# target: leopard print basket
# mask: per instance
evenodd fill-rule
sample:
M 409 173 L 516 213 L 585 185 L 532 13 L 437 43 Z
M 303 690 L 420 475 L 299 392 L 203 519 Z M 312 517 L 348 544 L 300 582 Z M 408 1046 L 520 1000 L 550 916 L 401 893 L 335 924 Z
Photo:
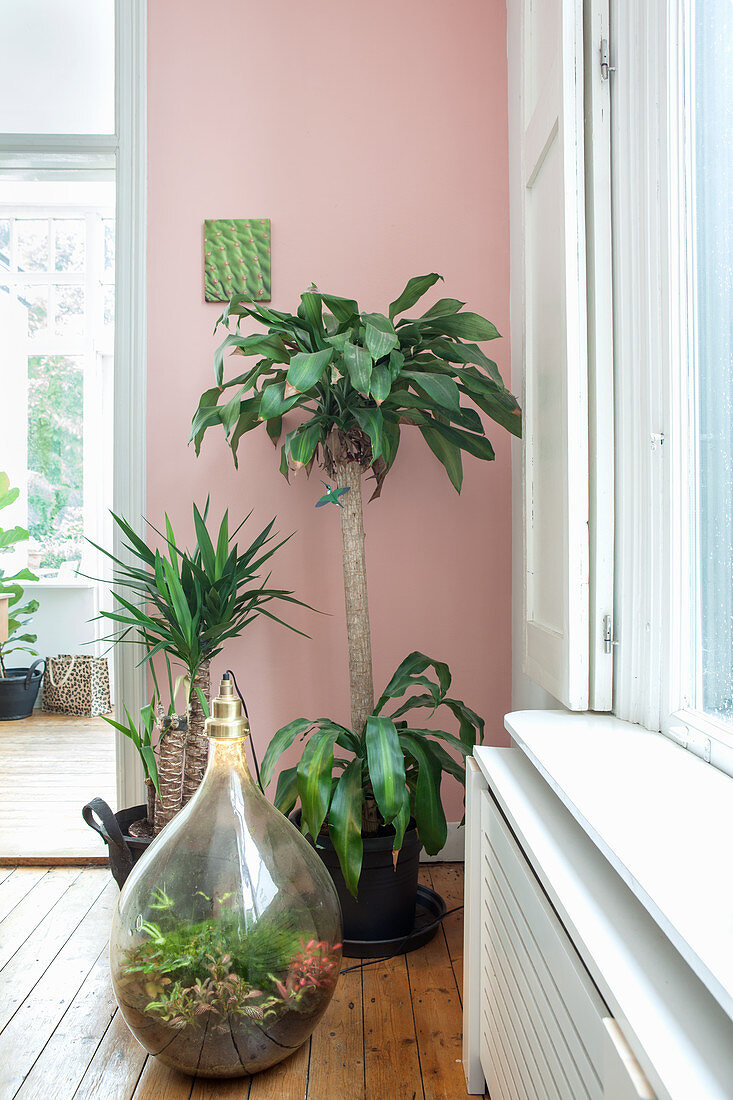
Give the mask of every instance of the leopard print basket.
M 108 713 L 111 709 L 108 663 L 106 658 L 87 655 L 61 655 L 47 658 L 43 683 L 42 706 L 43 711 L 90 717 Z

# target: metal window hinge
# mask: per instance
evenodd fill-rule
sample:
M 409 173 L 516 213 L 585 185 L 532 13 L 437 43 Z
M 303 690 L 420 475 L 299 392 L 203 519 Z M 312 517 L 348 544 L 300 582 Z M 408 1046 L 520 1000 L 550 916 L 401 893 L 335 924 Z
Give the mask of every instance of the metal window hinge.
M 608 39 L 602 37 L 600 45 L 600 60 L 601 76 L 602 80 L 607 80 L 610 73 L 616 71 L 615 67 L 611 66 L 609 62 L 610 58 Z
M 603 635 L 604 653 L 611 654 L 614 646 L 618 646 L 618 641 L 613 636 L 613 619 L 611 614 L 608 614 L 603 617 L 602 623 L 603 629 Z

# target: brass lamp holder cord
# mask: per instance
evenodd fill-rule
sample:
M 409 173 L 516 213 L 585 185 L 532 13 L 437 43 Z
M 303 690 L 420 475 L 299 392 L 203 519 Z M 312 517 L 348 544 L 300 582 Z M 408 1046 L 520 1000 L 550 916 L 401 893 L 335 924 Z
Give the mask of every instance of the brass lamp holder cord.
M 244 714 L 249 726 L 249 715 L 244 697 L 238 686 L 234 672 L 229 668 L 224 675 L 230 677 L 241 702 Z M 249 740 L 256 776 L 258 786 L 264 795 L 264 790 L 261 782 L 259 766 L 252 733 L 250 727 L 250 733 Z

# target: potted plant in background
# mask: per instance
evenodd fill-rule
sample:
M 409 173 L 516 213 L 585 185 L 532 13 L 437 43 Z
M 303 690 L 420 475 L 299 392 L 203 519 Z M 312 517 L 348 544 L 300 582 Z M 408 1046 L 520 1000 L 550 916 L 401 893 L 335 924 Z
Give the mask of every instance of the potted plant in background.
M 42 677 L 43 660 L 37 660 L 29 666 L 8 667 L 8 659 L 12 654 L 21 652 L 36 655 L 37 651 L 33 647 L 38 635 L 27 632 L 26 628 L 39 605 L 35 598 L 23 604 L 24 592 L 22 581 L 34 581 L 38 579 L 27 567 L 8 575 L 0 567 L 0 720 L 24 719 L 32 714 Z M 29 531 L 17 525 L 9 530 L 0 529 L 0 551 L 6 551 L 29 538 Z M 19 498 L 19 488 L 11 488 L 7 472 L 0 474 L 0 509 L 10 506 Z
M 138 822 L 130 820 L 131 810 L 121 810 L 115 817 L 127 827 L 127 836 L 144 841 L 132 847 L 139 853 L 188 801 L 201 783 L 207 762 L 208 744 L 204 729 L 210 694 L 209 665 L 228 640 L 237 636 L 260 614 L 302 634 L 275 614 L 271 606 L 284 603 L 306 606 L 288 591 L 270 587 L 269 574 L 260 581 L 261 570 L 291 535 L 277 542 L 273 531 L 274 519 L 242 550 L 235 540 L 247 518 L 230 535 L 227 511 L 213 540 L 207 528 L 208 501 L 202 514 L 194 504 L 193 515 L 196 543 L 192 552 L 181 547 L 166 515 L 165 534 L 156 531 L 164 541 L 165 552 L 148 546 L 122 517 L 112 516 L 124 537 L 128 560 L 124 560 L 97 546 L 114 564 L 112 583 L 117 609 L 99 614 L 116 627 L 108 639 L 115 644 L 142 643 L 154 686 L 154 698 L 142 713 L 139 729 L 128 713 L 128 724 L 112 723 L 136 744 L 148 782 L 148 807 L 136 807 Z M 163 714 L 162 693 L 154 662 L 160 654 L 165 663 L 169 701 L 167 717 Z M 175 699 L 182 685 L 186 700 L 186 715 L 175 715 Z M 152 725 L 156 710 L 160 720 L 160 736 L 153 752 Z M 112 813 L 108 811 L 105 841 L 109 841 Z M 93 819 L 85 806 L 85 818 L 95 827 Z M 100 800 L 95 800 L 94 810 L 98 813 Z
M 351 700 L 351 729 L 322 718 L 315 723 L 300 718 L 277 732 L 267 752 L 265 774 L 269 778 L 278 754 L 298 736 L 307 738 L 299 765 L 281 775 L 276 799 L 286 809 L 300 798 L 303 826 L 321 846 L 327 839 L 322 831 L 325 821 L 349 894 L 359 894 L 361 912 L 376 914 L 382 906 L 372 906 L 362 873 L 364 846 L 386 829 L 395 853 L 400 853 L 411 817 L 417 821 L 421 843 L 433 855 L 445 844 L 446 826 L 439 788 L 443 770 L 458 775 L 463 769 L 437 742 L 441 740 L 465 755 L 482 736 L 483 722 L 461 702 L 446 698 L 450 676 L 446 665 L 416 652 L 404 659 L 375 708 L 363 530 L 362 481 L 368 471 L 376 481 L 372 499 L 380 495 L 385 477 L 396 459 L 403 427 L 417 428 L 460 493 L 463 451 L 485 461 L 495 458 L 479 410 L 516 436 L 521 435 L 521 410 L 479 343 L 499 336 L 494 325 L 456 299 L 442 298 L 416 318 L 403 317 L 440 278 L 436 273 L 412 278 L 385 314 L 362 312 L 354 299 L 325 294 L 313 287 L 303 295 L 295 316 L 233 297 L 216 325 L 237 323 L 217 350 L 214 364 L 216 385 L 202 394 L 190 433 L 198 454 L 205 431 L 221 424 L 236 462 L 239 439 L 262 423 L 275 444 L 282 438 L 284 415 L 295 412 L 299 417 L 282 441 L 280 467 L 282 474 L 318 463 L 335 482 L 318 502 L 340 506 Z M 413 708 L 446 706 L 458 719 L 459 735 L 452 742 L 448 733 L 411 729 L 399 718 Z M 227 350 L 256 361 L 231 379 L 224 381 L 224 357 Z M 382 711 L 387 702 L 410 688 L 426 688 L 387 716 Z M 243 319 L 252 319 L 267 330 L 243 336 L 239 328 Z M 349 899 L 342 889 L 346 923 L 345 937 L 349 938 Z M 334 746 L 353 754 L 353 759 L 334 757 Z M 412 910 L 418 882 L 415 858 Z M 437 680 L 423 675 L 431 667 Z

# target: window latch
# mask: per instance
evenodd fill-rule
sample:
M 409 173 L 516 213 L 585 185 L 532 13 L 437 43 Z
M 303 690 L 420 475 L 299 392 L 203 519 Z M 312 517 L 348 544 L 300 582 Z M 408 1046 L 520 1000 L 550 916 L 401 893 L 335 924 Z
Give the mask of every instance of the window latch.
M 613 638 L 613 619 L 611 614 L 606 614 L 603 618 L 602 622 L 603 628 L 603 635 L 604 653 L 611 654 L 614 646 L 618 646 L 618 641 Z
M 601 77 L 603 81 L 608 80 L 610 73 L 616 71 L 615 67 L 610 65 L 610 60 L 608 39 L 602 37 L 600 45 L 600 59 Z

